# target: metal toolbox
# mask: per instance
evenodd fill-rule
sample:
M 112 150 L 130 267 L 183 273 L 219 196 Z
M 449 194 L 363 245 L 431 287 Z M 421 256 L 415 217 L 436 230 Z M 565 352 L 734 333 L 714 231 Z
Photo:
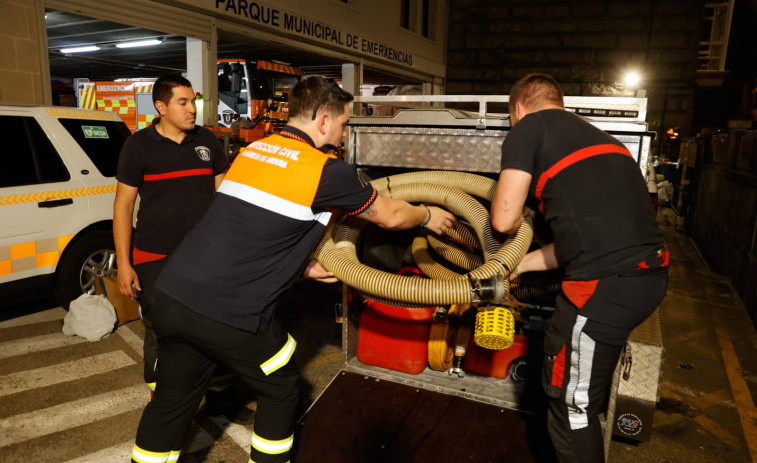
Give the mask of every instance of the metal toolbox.
M 500 171 L 501 147 L 510 127 L 509 115 L 505 114 L 492 114 L 487 112 L 487 104 L 507 102 L 508 96 L 422 96 L 376 97 L 357 97 L 359 103 L 373 103 L 420 104 L 425 106 L 419 109 L 402 109 L 392 116 L 353 116 L 350 120 L 345 160 L 359 168 L 377 167 L 431 170 L 454 170 L 497 175 Z M 566 109 L 586 117 L 594 125 L 612 135 L 629 149 L 645 176 L 652 141 L 656 133 L 647 131 L 646 116 L 646 99 L 613 97 L 565 97 Z M 432 107 L 435 103 L 478 103 L 478 112 Z
M 615 406 L 613 422 L 613 435 L 639 441 L 649 441 L 651 434 L 655 408 L 660 399 L 664 354 L 659 314 L 657 310 L 631 333 L 619 364 L 619 374 L 617 378 L 617 388 L 613 388 L 611 393 L 615 395 Z

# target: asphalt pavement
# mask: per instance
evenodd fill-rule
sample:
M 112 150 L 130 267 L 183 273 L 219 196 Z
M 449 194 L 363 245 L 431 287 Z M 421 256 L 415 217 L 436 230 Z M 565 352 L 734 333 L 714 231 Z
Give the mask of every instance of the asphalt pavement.
M 729 280 L 708 270 L 689 237 L 674 228 L 675 218 L 670 209 L 661 209 L 658 218 L 671 251 L 671 284 L 660 311 L 665 356 L 660 399 L 655 410 L 651 440 L 639 443 L 614 439 L 610 447 L 609 462 L 757 462 L 757 413 L 754 399 L 757 395 L 757 333 Z M 0 335 L 0 462 L 127 462 L 140 415 L 150 396 L 141 379 L 143 326 L 137 321 L 121 326 L 107 338 L 94 342 L 61 334 L 65 309 L 36 305 L 3 314 Z M 341 300 L 340 286 L 301 280 L 283 298 L 277 315 L 299 342 L 295 357 L 306 381 L 301 405 L 304 413 L 342 367 L 341 329 L 334 306 Z M 197 417 L 182 455 L 181 462 L 247 462 L 251 425 L 238 425 L 222 418 Z M 322 456 L 317 461 L 330 461 Z

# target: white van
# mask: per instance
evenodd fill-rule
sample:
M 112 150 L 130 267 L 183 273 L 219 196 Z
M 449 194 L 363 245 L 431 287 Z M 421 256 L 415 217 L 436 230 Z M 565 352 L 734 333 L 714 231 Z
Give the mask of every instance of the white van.
M 117 113 L 59 107 L 17 106 L 0 106 L 0 138 L 4 144 L 0 157 L 2 164 L 0 168 L 0 309 L 53 296 L 59 304 L 67 308 L 70 301 L 84 292 L 94 292 L 95 277 L 99 275 L 112 276 L 117 272 L 112 232 L 113 203 L 116 189 L 115 177 L 120 149 L 130 132 Z

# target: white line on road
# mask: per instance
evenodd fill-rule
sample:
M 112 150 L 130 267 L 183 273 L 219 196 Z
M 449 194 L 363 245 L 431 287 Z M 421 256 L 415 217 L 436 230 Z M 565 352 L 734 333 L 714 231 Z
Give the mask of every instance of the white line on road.
M 129 460 L 135 441 L 131 439 L 131 441 L 124 442 L 112 447 L 108 448 L 70 460 L 64 463 L 92 463 L 115 462 L 126 462 Z
M 143 384 L 104 393 L 74 401 L 27 413 L 16 415 L 0 420 L 0 447 L 11 445 L 76 427 L 142 408 L 147 404 L 148 398 Z
M 61 320 L 66 316 L 67 311 L 61 307 L 55 307 L 57 308 L 50 309 L 32 314 L 0 322 L 0 329 L 27 325 L 57 320 Z
M 143 339 L 133 331 L 125 326 L 121 326 L 117 329 L 116 334 L 118 335 L 133 349 L 136 351 L 141 359 L 143 356 Z
M 123 351 L 115 351 L 47 367 L 17 372 L 0 377 L 0 397 L 31 389 L 43 387 L 84 378 L 133 365 L 136 362 Z M 144 385 L 142 389 L 144 394 Z
M 105 462 L 128 461 L 134 445 L 134 439 L 102 450 L 70 460 L 64 463 L 100 463 Z M 199 426 L 196 421 L 193 421 L 187 436 L 189 441 L 184 447 L 182 453 L 190 454 L 211 447 L 217 442 L 206 430 Z M 250 431 L 243 426 L 234 424 L 220 417 L 210 417 L 210 419 L 230 436 L 232 440 L 243 448 L 249 453 L 250 449 Z
M 67 336 L 62 333 L 50 334 L 4 342 L 0 343 L 0 359 L 3 359 L 26 354 L 48 350 L 80 343 L 87 342 L 85 338 L 74 336 Z

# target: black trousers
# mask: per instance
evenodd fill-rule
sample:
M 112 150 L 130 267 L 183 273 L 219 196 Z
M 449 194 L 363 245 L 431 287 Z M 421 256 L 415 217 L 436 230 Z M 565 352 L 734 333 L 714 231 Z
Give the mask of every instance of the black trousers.
M 631 331 L 645 320 L 657 307 L 662 300 L 667 288 L 668 274 L 664 271 L 630 276 L 615 275 L 592 281 L 565 281 L 557 300 L 554 314 L 544 340 L 545 358 L 543 373 L 543 385 L 549 399 L 548 420 L 547 427 L 560 463 L 605 463 L 604 442 L 598 415 L 606 410 L 613 374 L 621 352 Z
M 142 319 L 145 329 L 145 335 L 143 345 L 143 354 L 144 362 L 143 377 L 145 382 L 151 390 L 155 390 L 158 374 L 158 344 L 152 321 L 153 313 L 162 309 L 154 304 L 154 295 L 155 283 L 169 259 L 165 258 L 160 260 L 143 263 L 134 267 L 139 278 L 142 291 L 138 293 L 138 299 L 141 307 Z M 234 381 L 230 372 L 226 368 L 220 367 L 209 389 L 213 391 L 227 391 L 230 396 L 236 396 L 236 391 L 232 388 Z
M 145 409 L 138 429 L 132 460 L 138 462 L 164 462 L 178 458 L 191 422 L 215 372 L 216 364 L 227 366 L 256 394 L 258 403 L 252 439 L 251 461 L 255 463 L 284 463 L 290 460 L 289 453 L 292 447 L 300 380 L 299 372 L 291 358 L 296 345 L 295 340 L 276 323 L 262 321 L 256 334 L 220 323 L 197 314 L 157 289 L 154 300 L 162 309 L 153 313 L 153 324 L 157 336 L 160 365 L 155 396 Z
M 142 290 L 138 295 L 138 299 L 141 307 L 142 319 L 145 329 L 145 334 L 143 346 L 144 358 L 144 368 L 143 375 L 145 383 L 154 391 L 157 378 L 158 349 L 157 340 L 153 327 L 152 320 L 152 314 L 154 310 L 154 303 L 153 299 L 154 287 L 158 277 L 162 271 L 168 259 L 166 258 L 160 260 L 139 264 L 134 268 L 138 276 Z

